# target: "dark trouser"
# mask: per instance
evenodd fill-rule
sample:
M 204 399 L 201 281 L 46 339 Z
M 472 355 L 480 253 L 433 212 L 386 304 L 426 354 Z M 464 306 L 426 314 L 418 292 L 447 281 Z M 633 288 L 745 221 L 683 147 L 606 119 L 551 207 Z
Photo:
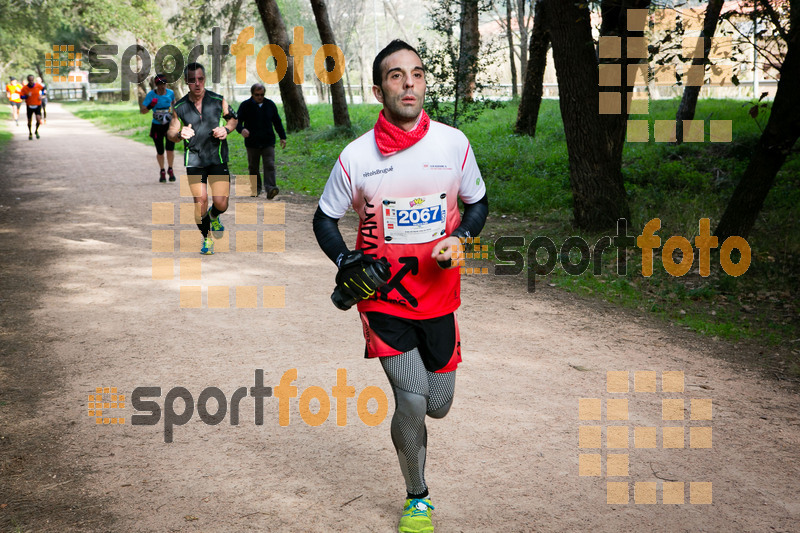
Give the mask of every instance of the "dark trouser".
M 260 194 L 262 190 L 261 179 L 259 171 L 260 160 L 263 158 L 264 179 L 264 188 L 267 192 L 276 187 L 276 177 L 274 161 L 274 146 L 259 148 L 247 147 L 248 165 L 248 171 L 250 175 L 256 176 L 256 193 Z

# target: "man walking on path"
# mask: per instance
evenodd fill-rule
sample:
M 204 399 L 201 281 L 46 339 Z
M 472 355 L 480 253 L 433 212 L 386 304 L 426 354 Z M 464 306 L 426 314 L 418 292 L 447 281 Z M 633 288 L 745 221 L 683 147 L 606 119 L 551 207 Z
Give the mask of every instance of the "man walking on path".
M 237 124 L 236 115 L 223 96 L 205 89 L 205 69 L 197 62 L 187 65 L 184 75 L 190 91 L 174 105 L 174 113 L 166 137 L 173 142 L 185 141 L 185 165 L 195 205 L 195 220 L 204 240 L 199 253 L 213 255 L 213 240 L 208 237 L 209 230 L 219 234 L 225 230 L 218 217 L 227 210 L 230 187 L 230 175 L 227 164 L 228 156 L 227 135 L 234 130 Z M 212 205 L 208 207 L 207 183 L 212 188 Z M 224 126 L 219 124 L 225 120 Z
M 276 175 L 274 162 L 275 136 L 274 132 L 278 133 L 282 149 L 286 148 L 286 135 L 276 105 L 272 100 L 265 98 L 265 85 L 256 82 L 251 88 L 251 98 L 243 102 L 238 109 L 238 121 L 237 130 L 245 139 L 245 145 L 248 156 L 248 171 L 250 175 L 256 177 L 256 189 L 250 196 L 260 196 L 262 189 L 261 178 L 259 172 L 259 166 L 262 159 L 264 172 L 264 188 L 268 199 L 272 199 L 280 192 L 276 184 Z
M 408 492 L 397 530 L 406 533 L 432 533 L 432 504 L 424 475 L 427 443 L 426 416 L 441 418 L 447 414 L 453 402 L 456 368 L 461 360 L 460 339 L 455 313 L 460 304 L 460 273 L 452 257 L 463 239 L 479 235 L 489 210 L 485 186 L 468 140 L 460 131 L 430 120 L 423 108 L 426 87 L 424 67 L 415 49 L 403 41 L 394 40 L 378 54 L 373 63 L 373 94 L 384 105 L 374 129 L 349 144 L 342 152 L 331 173 L 314 216 L 314 231 L 320 247 L 338 265 L 337 288 L 357 302 L 366 341 L 365 357 L 379 358 L 395 396 L 396 407 L 391 424 L 391 434 Z M 360 217 L 355 251 L 350 251 L 339 232 L 338 221 L 351 205 Z M 370 273 L 377 263 L 388 262 L 392 278 L 382 287 Z M 458 197 L 466 204 L 463 219 L 458 210 Z

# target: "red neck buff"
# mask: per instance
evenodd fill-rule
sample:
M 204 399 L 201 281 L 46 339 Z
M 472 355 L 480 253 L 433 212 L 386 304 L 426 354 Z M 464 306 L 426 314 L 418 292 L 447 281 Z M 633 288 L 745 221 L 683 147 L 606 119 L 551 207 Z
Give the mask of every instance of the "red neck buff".
M 415 128 L 407 132 L 400 128 L 392 124 L 385 118 L 383 110 L 381 110 L 379 117 L 374 128 L 376 144 L 383 155 L 387 156 L 410 147 L 423 138 L 429 130 L 430 126 L 430 119 L 424 110 L 422 110 L 420 119 Z

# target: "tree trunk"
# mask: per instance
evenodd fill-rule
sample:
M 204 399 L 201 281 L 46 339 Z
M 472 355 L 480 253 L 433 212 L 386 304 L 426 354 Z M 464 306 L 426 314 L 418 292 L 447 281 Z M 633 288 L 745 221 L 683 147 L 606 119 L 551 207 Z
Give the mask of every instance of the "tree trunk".
M 474 96 L 480 43 L 478 7 L 478 0 L 461 0 L 460 33 L 460 40 L 457 76 L 456 80 L 457 88 L 456 100 L 467 101 L 472 101 Z
M 234 36 L 233 33 L 239 22 L 241 7 L 244 0 L 235 0 L 231 6 L 231 13 L 227 29 L 222 39 L 222 43 L 230 43 Z M 223 53 L 220 59 L 220 72 L 225 74 L 225 67 L 231 55 L 227 53 Z M 235 89 L 231 88 L 231 84 L 229 82 L 229 94 L 227 95 L 228 101 L 235 101 Z M 217 84 L 214 84 L 215 93 Z
M 521 79 L 525 80 L 527 75 L 528 59 L 529 61 L 527 44 L 528 42 L 528 29 L 527 22 L 525 19 L 525 7 L 529 0 L 517 0 L 517 18 L 520 37 L 520 44 L 519 48 L 520 60 L 520 71 Z
M 620 113 L 603 115 L 606 124 L 605 129 L 611 149 L 611 156 L 617 168 L 621 168 L 622 153 L 626 137 L 628 114 L 627 110 L 628 93 L 632 91 L 634 84 L 634 80 L 628 80 L 628 66 L 648 62 L 647 58 L 628 58 L 628 40 L 632 37 L 644 37 L 644 26 L 636 30 L 627 30 L 627 13 L 629 9 L 648 9 L 651 0 L 601 0 L 602 21 L 599 36 L 620 37 L 621 45 L 621 59 L 600 59 L 602 63 L 620 64 L 622 91 L 614 87 L 602 87 L 601 92 L 611 92 L 619 96 L 620 106 Z M 595 71 L 595 80 L 597 80 L 597 71 Z
M 747 238 L 753 227 L 777 173 L 800 135 L 800 108 L 797 104 L 797 96 L 800 92 L 800 5 L 800 1 L 795 1 L 791 4 L 792 14 L 792 24 L 787 40 L 788 48 L 780 73 L 780 78 L 768 122 L 747 167 L 728 204 L 715 231 L 721 242 L 726 238 L 735 235 Z
M 137 79 L 137 100 L 140 106 L 150 88 L 147 85 L 147 73 L 143 71 L 143 55 L 147 53 L 147 49 L 145 47 L 142 39 L 138 38 L 136 40 L 136 49 Z
M 700 37 L 703 41 L 703 56 L 693 58 L 692 65 L 701 65 L 703 69 L 709 62 L 708 58 L 711 47 L 711 41 L 715 33 L 716 27 L 724 1 L 722 0 L 709 0 L 705 15 L 703 27 Z M 701 86 L 694 85 L 690 86 L 684 84 L 684 91 L 676 116 L 676 142 L 679 144 L 683 142 L 683 121 L 694 119 L 696 106 Z
M 627 119 L 626 99 L 628 86 L 626 72 L 628 64 L 638 63 L 641 59 L 627 58 L 626 42 L 628 36 L 641 36 L 644 31 L 632 32 L 627 31 L 627 9 L 632 8 L 647 9 L 650 0 L 604 0 L 601 4 L 603 15 L 601 36 L 615 35 L 621 37 L 621 59 L 614 60 L 621 64 L 621 86 L 613 94 L 620 106 L 616 114 L 599 114 L 598 63 L 591 32 L 590 13 L 587 6 L 561 0 L 543 0 L 542 8 L 551 39 L 559 86 L 559 101 L 564 125 L 570 163 L 570 180 L 573 197 L 575 222 L 578 227 L 588 230 L 603 230 L 613 228 L 619 218 L 629 218 L 629 209 L 621 172 L 622 152 L 625 139 Z
M 348 111 L 344 84 L 341 78 L 338 81 L 330 86 L 334 124 L 336 127 L 351 128 L 351 123 Z M 310 0 L 314 14 L 321 41 L 325 45 L 335 45 L 335 39 L 324 0 Z M 335 66 L 337 66 L 343 73 L 346 65 L 335 65 L 334 59 L 329 56 L 326 60 L 326 70 L 333 71 Z
M 371 84 L 371 79 L 372 79 L 365 66 L 365 63 L 363 57 L 364 49 L 363 51 L 364 45 L 359 46 L 359 52 L 358 57 L 360 73 L 360 87 L 362 99 L 361 102 L 362 104 L 366 104 L 368 100 L 368 91 L 367 87 Z
M 287 130 L 293 132 L 305 129 L 311 125 L 308 111 L 302 91 L 302 87 L 294 82 L 293 58 L 289 53 L 289 40 L 285 25 L 275 0 L 255 0 L 257 6 L 270 43 L 280 46 L 287 55 L 288 65 L 287 72 L 279 83 L 279 88 L 286 118 Z
M 351 105 L 355 105 L 350 78 L 349 76 L 349 72 L 346 68 L 345 71 L 345 75 L 347 94 Z
M 547 53 L 550 42 L 550 38 L 543 15 L 542 0 L 536 3 L 534 10 L 534 23 L 531 35 L 529 55 L 530 59 L 524 82 L 515 131 L 520 134 L 535 136 L 535 133 L 542 96 L 544 75 L 546 67 Z
M 509 55 L 511 72 L 512 96 L 515 99 L 518 95 L 517 80 L 517 76 L 513 38 L 513 33 L 511 28 L 512 16 L 512 9 L 511 0 L 506 0 L 506 30 L 509 49 Z

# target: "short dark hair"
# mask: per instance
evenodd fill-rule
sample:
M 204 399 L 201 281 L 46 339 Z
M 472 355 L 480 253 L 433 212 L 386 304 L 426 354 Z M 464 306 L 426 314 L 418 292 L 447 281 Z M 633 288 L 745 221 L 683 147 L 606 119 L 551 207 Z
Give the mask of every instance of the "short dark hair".
M 419 57 L 418 51 L 413 47 L 407 43 L 399 39 L 396 39 L 392 41 L 383 49 L 378 53 L 373 62 L 373 84 L 380 87 L 382 79 L 381 65 L 383 60 L 390 55 L 401 50 L 408 50 L 414 52 Z
M 202 64 L 201 64 L 197 62 L 192 62 L 187 65 L 184 70 L 184 78 L 188 78 L 188 72 L 191 71 L 202 70 L 205 76 L 205 69 Z
M 265 86 L 261 83 L 256 83 L 251 86 L 250 91 L 251 95 L 253 95 L 253 94 L 256 90 L 261 89 L 265 91 Z

